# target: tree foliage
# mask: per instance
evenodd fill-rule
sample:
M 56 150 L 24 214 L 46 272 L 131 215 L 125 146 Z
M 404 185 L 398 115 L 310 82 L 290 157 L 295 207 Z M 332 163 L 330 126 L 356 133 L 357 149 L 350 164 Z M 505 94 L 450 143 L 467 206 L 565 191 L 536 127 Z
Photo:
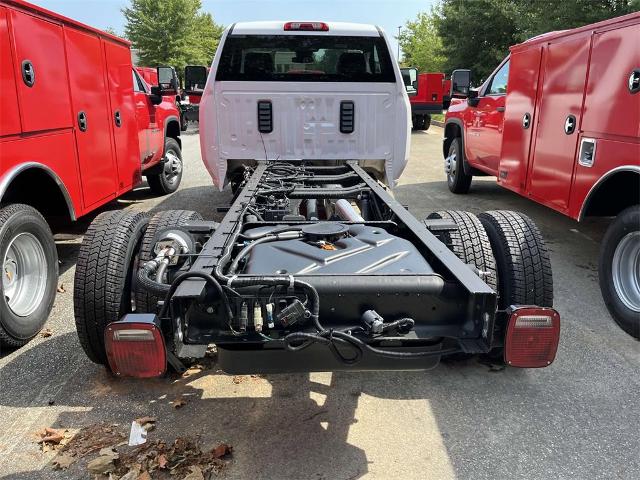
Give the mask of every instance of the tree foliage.
M 423 12 L 418 14 L 415 20 L 407 22 L 403 32 L 399 35 L 398 40 L 403 52 L 403 65 L 417 67 L 421 72 L 434 72 L 441 71 L 444 66 L 445 58 L 442 53 L 442 43 L 437 28 L 433 14 Z
M 126 20 L 125 35 L 139 51 L 140 63 L 146 66 L 171 65 L 177 68 L 178 72 L 182 72 L 186 64 L 210 65 L 224 27 L 215 23 L 210 13 L 201 12 L 201 0 L 131 0 L 130 6 L 122 10 Z
M 405 54 L 406 62 L 419 66 L 422 71 L 434 71 L 442 69 L 447 73 L 456 68 L 472 68 L 476 83 L 488 76 L 507 54 L 510 46 L 545 32 L 574 28 L 640 10 L 640 0 L 440 0 L 441 2 L 430 14 L 420 13 L 415 20 L 407 23 L 406 30 L 400 37 L 400 44 Z M 434 63 L 427 63 L 430 58 L 434 59 Z

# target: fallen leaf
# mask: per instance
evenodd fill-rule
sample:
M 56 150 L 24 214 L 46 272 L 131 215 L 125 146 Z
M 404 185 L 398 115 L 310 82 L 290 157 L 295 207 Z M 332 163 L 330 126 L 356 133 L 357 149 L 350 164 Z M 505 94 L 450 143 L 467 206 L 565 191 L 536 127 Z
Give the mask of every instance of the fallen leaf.
M 66 469 L 77 460 L 70 455 L 66 453 L 61 453 L 54 459 L 52 463 L 54 469 Z
M 44 329 L 40 332 L 40 337 L 45 338 L 51 337 L 53 334 L 52 330 L 48 328 Z
M 143 417 L 138 418 L 135 420 L 139 425 L 143 426 L 145 424 L 150 423 L 154 423 L 158 420 L 154 417 L 149 416 L 145 416 Z
M 194 365 L 187 369 L 182 375 L 182 377 L 187 377 L 200 373 L 203 369 L 202 365 Z
M 155 429 L 155 424 L 150 422 L 143 424 L 142 427 L 145 431 L 149 432 Z
M 162 454 L 158 456 L 158 465 L 160 469 L 164 469 L 167 467 L 168 461 L 167 457 L 163 454 Z
M 65 293 L 66 291 L 64 287 L 64 285 L 62 282 L 58 288 L 57 287 L 57 292 L 60 293 Z
M 107 447 L 100 449 L 99 454 L 101 456 L 113 456 L 114 458 L 118 458 L 119 454 L 115 451 L 113 447 Z
M 233 447 L 227 444 L 223 443 L 213 449 L 212 452 L 214 458 L 221 458 L 232 453 Z
M 187 404 L 186 400 L 182 397 L 179 397 L 177 398 L 171 402 L 171 405 L 176 409 L 178 409 L 182 407 Z
M 145 471 L 138 475 L 137 480 L 151 480 L 152 477 L 150 475 L 147 471 Z
M 115 469 L 115 459 L 118 458 L 111 455 L 106 455 L 98 457 L 87 464 L 87 468 L 91 473 L 96 474 L 107 474 Z
M 190 473 L 184 477 L 183 478 L 182 480 L 204 480 L 204 476 L 201 468 L 197 466 L 190 466 L 189 469 Z
M 48 427 L 38 433 L 41 437 L 38 443 L 47 444 L 45 443 L 54 444 L 59 444 L 64 438 L 65 430 L 58 430 Z

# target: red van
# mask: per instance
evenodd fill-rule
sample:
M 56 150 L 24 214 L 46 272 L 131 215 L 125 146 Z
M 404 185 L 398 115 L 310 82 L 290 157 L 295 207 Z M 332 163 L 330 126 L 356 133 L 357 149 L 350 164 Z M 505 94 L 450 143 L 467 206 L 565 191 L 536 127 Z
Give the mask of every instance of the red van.
M 500 185 L 578 220 L 593 216 L 615 217 L 603 238 L 599 264 L 599 279 L 604 300 L 612 315 L 622 328 L 637 338 L 640 333 L 640 12 L 571 30 L 544 34 L 512 47 L 509 55 L 477 90 L 470 90 L 470 70 L 456 70 L 452 75 L 452 101 L 445 120 L 444 158 L 449 189 L 455 193 L 467 193 L 474 175 L 496 176 Z
M 152 191 L 163 194 L 175 191 L 180 183 L 182 172 L 179 115 L 174 102 L 163 101 L 163 95 L 176 94 L 175 79 L 165 85 L 149 87 L 132 66 L 129 42 L 20 0 L 1 0 L 0 5 L 0 180 L 0 346 L 19 346 L 31 339 L 42 327 L 53 305 L 57 284 L 58 265 L 56 249 L 50 227 L 59 220 L 73 221 L 134 188 L 145 174 Z

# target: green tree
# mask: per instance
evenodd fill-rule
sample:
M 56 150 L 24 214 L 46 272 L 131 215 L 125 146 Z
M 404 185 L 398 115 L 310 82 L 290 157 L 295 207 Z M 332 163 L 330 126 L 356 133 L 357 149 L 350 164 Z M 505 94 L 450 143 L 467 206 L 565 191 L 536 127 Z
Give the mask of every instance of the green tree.
M 474 71 L 475 84 L 486 78 L 507 54 L 509 46 L 546 32 L 574 28 L 640 10 L 640 0 L 466 0 L 443 0 L 439 7 L 434 12 L 434 22 L 441 40 L 445 71 L 449 72 L 456 68 L 470 68 Z
M 438 72 L 442 70 L 445 63 L 445 59 L 442 49 L 442 42 L 439 36 L 433 13 L 420 12 L 415 20 L 407 22 L 403 31 L 398 38 L 398 40 L 403 52 L 403 64 L 407 66 L 417 67 L 420 72 Z
M 187 64 L 210 64 L 223 28 L 215 23 L 211 14 L 201 12 L 201 0 L 164 0 L 160 2 L 156 0 L 131 0 L 130 6 L 122 10 L 126 20 L 125 35 L 140 52 L 140 63 L 147 66 L 168 65 L 174 66 L 181 73 Z

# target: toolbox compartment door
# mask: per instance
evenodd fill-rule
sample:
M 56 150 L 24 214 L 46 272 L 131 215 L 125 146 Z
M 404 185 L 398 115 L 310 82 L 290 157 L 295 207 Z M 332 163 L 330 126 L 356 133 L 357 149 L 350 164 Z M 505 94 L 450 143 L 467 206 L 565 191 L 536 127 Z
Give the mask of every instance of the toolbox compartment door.
M 567 210 L 574 163 L 579 135 L 591 37 L 588 32 L 584 34 L 563 38 L 551 43 L 543 49 L 541 73 L 542 79 L 539 94 L 537 119 L 534 123 L 536 131 L 533 157 L 529 166 L 528 189 L 530 195 L 538 201 L 550 207 L 563 212 Z M 566 126 L 571 115 L 574 128 L 573 133 L 566 133 Z
M 14 70 L 12 63 L 12 56 L 9 35 L 7 12 L 6 8 L 0 6 L 0 110 L 3 119 L 0 123 L 0 137 L 19 133 L 21 128 L 19 114 Z
M 16 80 L 23 132 L 32 132 L 72 127 L 72 122 L 69 95 L 69 85 L 62 27 L 53 23 L 19 11 L 11 10 L 11 22 L 15 48 L 14 75 Z M 31 68 L 34 76 L 31 87 L 24 79 L 23 72 L 25 68 Z
M 524 191 L 533 129 L 533 123 L 536 117 L 536 101 L 541 55 L 541 46 L 535 47 L 511 53 L 507 95 L 505 107 L 504 126 L 502 137 L 502 145 L 498 170 L 498 181 L 502 186 L 517 191 Z M 527 114 L 529 119 L 527 124 L 522 122 Z
M 114 194 L 116 189 L 116 175 L 112 152 L 111 120 L 108 108 L 108 102 L 103 55 L 99 36 L 66 27 L 65 32 L 67 57 L 69 68 L 69 77 L 76 137 L 81 172 L 84 206 L 89 207 Z

